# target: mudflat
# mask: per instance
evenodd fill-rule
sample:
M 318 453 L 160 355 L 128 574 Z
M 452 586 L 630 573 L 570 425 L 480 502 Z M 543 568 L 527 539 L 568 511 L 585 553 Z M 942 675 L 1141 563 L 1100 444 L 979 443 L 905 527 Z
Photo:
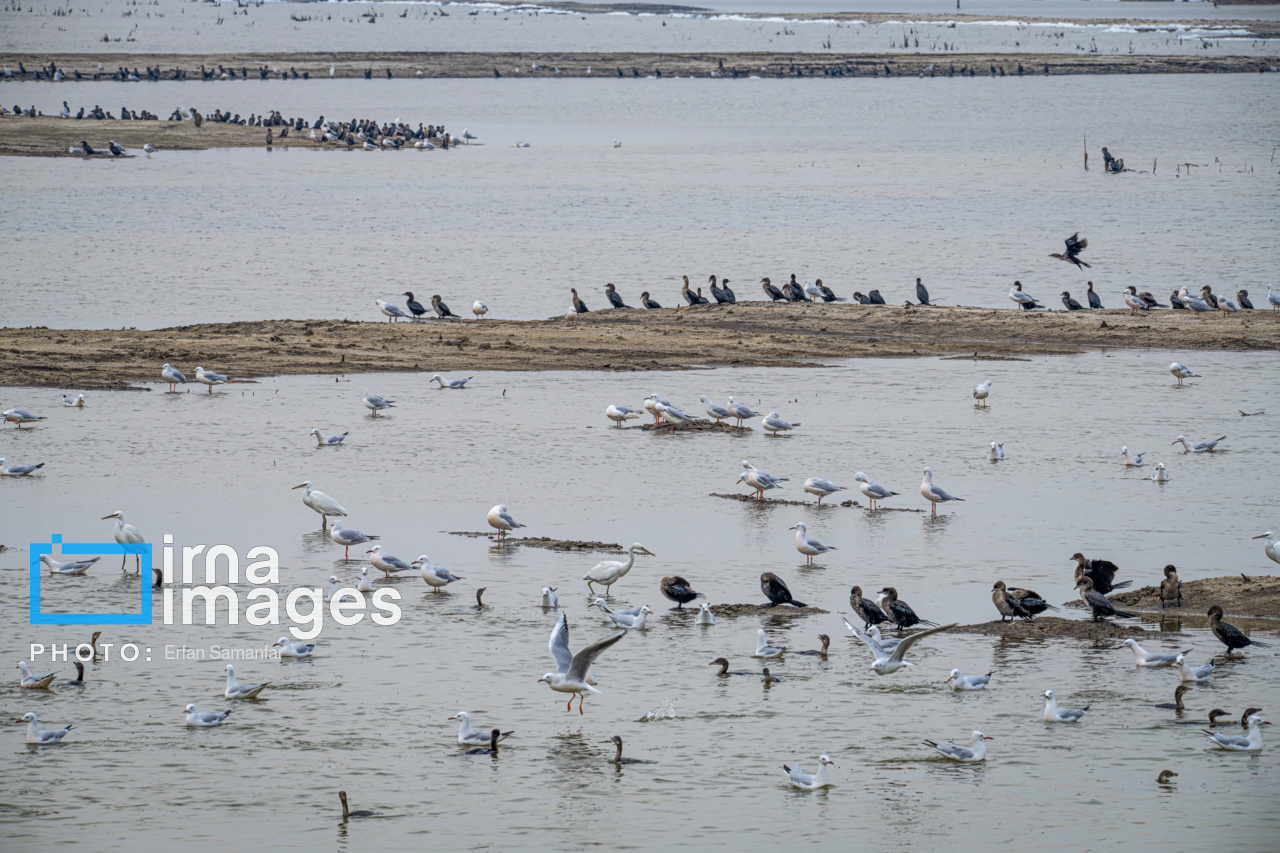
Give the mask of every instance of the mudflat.
M 493 370 L 664 370 L 722 366 L 822 366 L 829 360 L 862 357 L 933 356 L 997 360 L 1052 353 L 1073 353 L 1089 347 L 1159 348 L 1240 351 L 1280 348 L 1280 314 L 1259 310 L 1229 315 L 1167 310 L 1131 313 L 1123 309 L 1070 312 L 979 308 L 754 302 L 654 310 L 618 309 L 544 320 L 444 320 L 387 322 L 340 320 L 267 320 L 182 326 L 155 330 L 61 330 L 42 327 L 0 329 L 0 385 L 88 389 L 125 388 L 134 382 L 160 382 L 160 366 L 167 361 L 188 374 L 197 365 L 236 377 L 405 371 Z

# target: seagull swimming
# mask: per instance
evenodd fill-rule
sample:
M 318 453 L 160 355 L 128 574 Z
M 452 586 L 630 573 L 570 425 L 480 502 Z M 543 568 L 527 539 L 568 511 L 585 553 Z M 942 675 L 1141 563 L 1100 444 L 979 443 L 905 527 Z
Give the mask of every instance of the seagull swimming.
M 184 710 L 185 718 L 185 725 L 189 727 L 210 727 L 219 726 L 233 712 L 229 710 L 224 712 L 201 712 L 197 710 L 196 705 L 192 703 L 187 705 Z
M 768 641 L 764 630 L 759 628 L 757 638 L 757 646 L 753 657 L 760 658 L 780 658 L 786 651 L 786 646 L 773 646 Z
M 80 561 L 59 562 L 55 560 L 48 554 L 41 554 L 40 561 L 50 568 L 51 574 L 82 575 L 100 559 L 100 557 L 94 557 L 88 560 Z M 4 460 L 0 460 L 1 465 Z
M 1135 639 L 1126 639 L 1119 648 L 1127 647 L 1134 653 L 1136 665 L 1142 667 L 1165 667 L 1172 666 L 1181 655 L 1174 653 L 1169 654 L 1149 653 Z
M 712 625 L 716 624 L 716 619 L 710 608 L 710 603 L 702 603 L 694 624 L 701 625 Z
M 1163 463 L 1158 463 L 1152 478 L 1153 481 L 1160 482 L 1167 482 L 1170 478 L 1170 477 Z
M 318 446 L 336 446 L 341 444 L 349 434 L 349 431 L 338 435 L 323 435 L 319 429 L 314 427 L 310 434 L 316 437 Z
M 47 463 L 42 462 L 30 465 L 8 465 L 6 458 L 0 457 L 0 476 L 19 477 L 24 477 L 29 475 L 41 468 Z
M 1184 436 L 1180 435 L 1170 445 L 1181 443 L 1184 448 L 1184 452 L 1196 452 L 1194 453 L 1208 452 L 1212 453 L 1220 442 L 1226 438 L 1225 435 L 1216 440 L 1210 441 L 1189 443 Z
M 557 593 L 557 588 L 545 587 L 542 590 L 540 605 L 542 608 L 556 609 L 559 605 Z
M 471 728 L 469 714 L 462 710 L 447 719 L 453 721 L 459 721 L 457 740 L 460 745 L 482 745 L 489 744 L 491 740 L 491 733 L 478 731 Z M 503 740 L 510 736 L 513 732 L 499 732 L 498 740 Z
M 413 566 L 397 557 L 383 552 L 381 545 L 374 545 L 370 550 L 366 551 L 366 555 L 371 555 L 370 561 L 374 568 L 383 571 L 385 576 L 389 579 L 391 574 L 411 570 Z
M 1175 657 L 1175 662 L 1180 671 L 1183 682 L 1196 682 L 1209 680 L 1212 672 L 1215 667 L 1215 662 L 1211 662 L 1204 665 L 1190 666 L 1186 663 L 1184 654 L 1180 654 Z
M 830 786 L 828 771 L 828 766 L 834 766 L 834 762 L 826 754 L 819 756 L 820 770 L 815 774 L 805 774 L 799 765 L 793 768 L 784 764 L 783 768 L 787 775 L 789 780 L 794 787 L 806 790 L 814 790 Z
M 57 676 L 56 672 L 52 673 L 36 674 L 31 672 L 26 662 L 21 661 L 17 664 L 20 671 L 20 687 L 24 689 L 37 689 L 48 690 L 49 686 Z
M 70 407 L 83 408 L 85 404 L 85 398 L 84 394 L 80 394 L 76 397 L 72 397 L 64 394 L 63 399 L 64 405 Z
M 21 721 L 26 722 L 28 726 L 26 738 L 26 743 L 43 745 L 59 743 L 70 731 L 73 726 L 69 724 L 65 728 L 54 730 L 43 730 L 38 728 L 38 720 L 36 712 L 26 712 Z
M 1053 690 L 1047 690 L 1044 694 L 1046 701 L 1043 718 L 1047 722 L 1060 722 L 1067 723 L 1079 721 L 1090 708 L 1086 705 L 1084 709 L 1074 709 L 1058 707 Z
M 953 691 L 975 691 L 983 689 L 987 686 L 992 676 L 992 672 L 982 675 L 963 676 L 960 669 L 952 669 L 947 682 L 951 684 Z
M 225 668 L 227 679 L 224 695 L 226 699 L 255 699 L 269 683 L 251 684 L 241 684 L 236 677 L 233 664 L 227 664 Z
M 969 763 L 984 761 L 986 750 L 985 741 L 994 739 L 978 731 L 974 731 L 972 735 L 972 747 L 967 747 L 945 742 L 939 743 L 928 740 L 922 741 L 950 760 Z
M 441 389 L 463 389 L 468 381 L 474 377 L 468 377 L 464 379 L 445 379 L 439 374 L 434 374 L 430 381 L 434 381 L 439 383 Z
M 312 656 L 312 653 L 316 647 L 316 644 L 308 643 L 296 643 L 290 640 L 286 637 L 282 637 L 272 645 L 281 647 L 280 658 L 306 658 Z M 329 579 L 336 582 L 336 578 L 332 577 Z
M 1260 726 L 1265 724 L 1270 725 L 1268 721 L 1255 714 L 1248 717 L 1248 735 L 1243 737 L 1223 734 L 1202 730 L 1208 739 L 1222 749 L 1233 751 L 1260 751 L 1263 745 L 1261 737 Z
M 989 459 L 991 461 L 999 461 L 1005 459 L 1005 454 L 1003 450 L 1003 445 L 995 442 L 990 442 Z
M 1121 451 L 1124 458 L 1126 467 L 1140 467 L 1143 463 L 1143 459 L 1144 453 L 1133 454 L 1128 451 L 1127 446 L 1123 446 Z

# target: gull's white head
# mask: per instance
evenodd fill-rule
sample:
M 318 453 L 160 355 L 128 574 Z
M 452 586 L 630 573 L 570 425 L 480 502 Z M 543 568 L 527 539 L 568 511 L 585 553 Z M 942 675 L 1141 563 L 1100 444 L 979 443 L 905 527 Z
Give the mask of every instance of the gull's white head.
M 382 551 L 382 545 L 375 545 L 364 553 L 369 554 L 380 554 Z
M 834 766 L 834 762 L 827 755 L 823 754 L 819 758 L 820 765 L 830 765 Z
M 32 723 L 37 721 L 37 715 L 33 712 L 27 712 L 22 719 L 22 721 Z
M 991 442 L 990 445 L 992 449 L 996 449 L 997 447 L 997 443 L 995 442 Z
M 711 401 L 706 395 L 702 395 L 699 399 L 702 403 L 709 405 Z
M 1180 435 L 1170 444 L 1176 444 L 1180 442 L 1185 442 L 1185 436 Z
M 932 467 L 925 467 L 923 471 L 923 475 L 927 480 L 931 480 L 933 473 Z
M 335 576 L 330 576 L 329 581 L 334 584 L 338 584 L 338 578 Z M 281 638 L 283 642 L 285 638 Z
M 310 433 L 312 435 L 320 435 L 320 430 L 317 428 L 313 428 Z
M 736 482 L 743 482 L 749 478 L 749 473 L 745 472 L 741 474 Z
M 290 642 L 287 637 L 281 636 L 277 642 L 272 645 L 274 646 L 283 646 L 290 645 Z M 336 582 L 336 577 L 330 579 Z
M 196 706 L 193 702 L 185 706 L 184 712 L 189 714 L 194 712 L 196 710 Z
M 1046 699 L 1051 701 L 1054 700 L 1054 692 L 1051 690 L 1046 690 L 1043 695 Z
M 454 720 L 465 723 L 469 723 L 469 714 L 464 711 L 459 711 L 454 715 L 447 719 Z
M 771 419 L 778 419 L 781 417 L 777 411 L 771 411 L 767 417 Z
M 590 606 L 594 606 L 603 608 L 607 604 L 603 598 L 597 598 Z
M 801 522 L 788 529 L 794 530 L 798 530 L 803 535 L 807 530 L 807 524 Z
M 1175 657 L 1175 663 L 1181 666 L 1185 663 L 1185 659 L 1184 655 L 1180 654 Z
M 864 472 L 858 471 L 854 476 L 855 481 L 865 482 L 869 482 L 868 478 Z
M 961 670 L 957 669 L 953 669 L 950 673 L 950 677 L 946 680 L 949 682 L 960 677 L 961 677 Z
M 975 745 L 982 741 L 994 739 L 992 737 L 984 735 L 982 732 L 975 730 L 972 735 L 972 740 Z
M 538 682 L 544 682 L 550 684 L 552 683 L 556 675 L 552 673 L 546 673 L 542 678 L 538 679 Z

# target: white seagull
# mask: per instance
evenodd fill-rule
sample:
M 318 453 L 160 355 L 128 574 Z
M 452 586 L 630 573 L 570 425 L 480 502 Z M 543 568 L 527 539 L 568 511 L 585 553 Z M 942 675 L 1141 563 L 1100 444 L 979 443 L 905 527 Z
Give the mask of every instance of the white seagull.
M 1090 706 L 1080 709 L 1058 707 L 1053 690 L 1047 690 L 1044 694 L 1046 701 L 1043 718 L 1047 722 L 1060 722 L 1067 723 L 1079 721 L 1088 710 Z
M 340 521 L 336 520 L 329 526 L 329 536 L 332 541 L 344 547 L 344 559 L 349 559 L 349 547 L 378 539 L 380 535 L 367 535 L 356 529 L 343 527 Z
M 1015 282 L 1014 286 L 1010 289 L 1008 296 L 1011 300 L 1018 304 L 1020 309 L 1025 308 L 1035 308 L 1039 307 L 1033 297 L 1029 294 L 1022 290 L 1022 286 L 1020 282 Z
M 932 513 L 935 517 L 937 513 L 937 504 L 941 502 L 962 501 L 966 500 L 952 495 L 933 483 L 933 469 L 927 466 L 923 471 L 924 476 L 920 489 L 921 494 L 932 503 Z
M 710 400 L 708 396 L 702 395 L 699 399 L 704 404 L 704 408 L 707 414 L 718 423 L 725 419 L 733 418 L 734 414 L 726 407 L 715 403 Z
M 1248 736 L 1236 736 L 1217 733 L 1206 730 L 1202 730 L 1208 739 L 1222 749 L 1233 751 L 1260 751 L 1263 747 L 1260 729 L 1260 725 L 1270 725 L 1269 721 L 1255 714 L 1248 717 Z
M 177 384 L 184 384 L 189 381 L 187 377 L 168 363 L 165 363 L 162 368 L 162 374 L 165 380 L 169 385 L 169 392 L 175 392 Z
M 1280 294 L 1276 293 L 1273 285 L 1267 285 L 1268 291 L 1268 302 L 1272 307 L 1274 313 L 1280 310 Z
M 128 524 L 122 511 L 116 511 L 100 520 L 116 519 L 113 536 L 118 544 L 142 544 L 147 541 L 133 524 Z M 140 554 L 135 554 L 135 562 L 140 573 Z M 124 571 L 127 554 L 122 556 L 122 571 Z
M 85 404 L 85 398 L 84 394 L 80 394 L 76 397 L 71 397 L 64 394 L 63 399 L 64 405 L 70 407 L 83 408 Z
M 1189 443 L 1184 436 L 1180 435 L 1170 445 L 1181 443 L 1184 448 L 1184 452 L 1193 452 L 1197 453 L 1206 452 L 1214 453 L 1215 447 L 1227 437 L 1225 435 L 1216 440 L 1210 441 Z
M 615 625 L 621 628 L 631 630 L 643 630 L 648 615 L 654 612 L 648 605 L 642 605 L 638 610 L 639 612 L 634 614 L 610 610 L 602 599 L 598 599 L 595 603 Z
M 890 651 L 871 637 L 846 621 L 846 625 L 853 629 L 854 633 L 868 648 L 873 654 L 874 660 L 869 669 L 879 675 L 888 675 L 908 666 L 915 666 L 915 664 L 904 660 L 904 656 L 914 644 L 924 637 L 954 628 L 957 622 L 920 631 L 901 639 L 897 646 Z
M 387 578 L 393 573 L 411 570 L 413 566 L 397 557 L 384 553 L 381 545 L 376 545 L 366 552 L 366 555 L 371 555 L 370 562 L 377 569 L 383 571 Z
M 372 582 L 368 576 L 368 567 L 361 567 L 361 577 L 357 584 L 357 590 L 362 593 L 368 594 L 374 592 L 374 588 Z
M 200 365 L 195 368 L 195 381 L 206 385 L 210 395 L 212 392 L 212 388 L 216 385 L 223 384 L 230 378 L 226 375 L 204 370 Z
M 85 561 L 71 561 L 63 563 L 55 560 L 48 554 L 41 554 L 40 561 L 50 568 L 51 574 L 82 575 L 101 558 L 95 557 Z
M 716 624 L 716 619 L 710 608 L 710 604 L 706 603 L 702 603 L 698 614 L 695 620 L 695 624 L 700 625 L 712 625 Z
M 810 477 L 803 483 L 803 491 L 818 496 L 818 503 L 819 507 L 823 498 L 832 494 L 838 491 L 846 490 L 846 487 L 837 485 L 827 480 L 817 477 Z
M 1209 680 L 1215 665 L 1212 661 L 1208 664 L 1195 666 L 1190 666 L 1186 663 L 1184 654 L 1180 654 L 1175 657 L 1175 663 L 1180 670 L 1182 682 L 1196 682 Z
M 828 766 L 834 766 L 834 762 L 826 754 L 819 756 L 820 770 L 815 774 L 804 773 L 799 765 L 793 768 L 784 764 L 783 768 L 793 786 L 805 790 L 814 790 L 829 786 L 828 771 Z
M 473 303 L 472 310 L 477 320 L 482 319 L 484 315 L 488 313 L 488 308 L 484 303 L 476 299 Z
M 328 516 L 341 517 L 346 517 L 349 513 L 330 496 L 323 492 L 314 489 L 310 480 L 298 485 L 290 490 L 305 489 L 302 499 L 304 504 L 318 513 L 322 515 L 322 530 L 326 527 Z
M 48 689 L 53 680 L 57 677 L 57 673 L 34 674 L 30 670 L 26 662 L 21 661 L 17 664 L 20 671 L 20 687 L 24 689 Z
M 210 727 L 219 726 L 233 712 L 229 710 L 224 712 L 201 712 L 197 710 L 196 705 L 192 703 L 187 705 L 184 710 L 185 718 L 185 725 L 189 727 Z
M 602 561 L 595 565 L 582 579 L 588 582 L 590 592 L 594 594 L 594 583 L 601 583 L 606 586 L 606 596 L 612 585 L 616 583 L 630 571 L 634 564 L 635 556 L 640 553 L 657 556 L 638 542 L 628 548 L 626 559 L 621 561 L 611 560 Z
M 151 154 L 157 153 L 157 149 L 148 143 L 143 145 L 143 149 L 147 154 L 149 160 Z
M 900 494 L 889 490 L 869 480 L 866 474 L 860 471 L 855 474 L 854 478 L 859 484 L 859 489 L 864 495 L 870 499 L 871 509 L 876 509 L 877 502 L 889 497 Z
M 73 726 L 69 724 L 64 728 L 56 730 L 43 730 L 38 728 L 38 720 L 36 712 L 27 712 L 21 720 L 28 724 L 26 739 L 26 744 L 37 744 L 42 745 L 59 743 L 69 732 Z
M 781 418 L 778 412 L 774 411 L 765 416 L 762 425 L 765 430 L 776 436 L 779 432 L 783 432 L 791 430 L 801 425 L 800 422 L 791 423 Z
M 807 525 L 801 522 L 788 529 L 796 531 L 795 540 L 796 550 L 807 557 L 806 564 L 812 565 L 813 557 L 831 550 L 838 550 L 833 546 L 827 546 L 807 535 Z
M 995 442 L 990 442 L 989 459 L 991 461 L 999 461 L 1005 459 L 1005 454 L 1003 450 L 1003 445 Z
M 380 410 L 396 406 L 395 402 L 387 400 L 381 396 L 373 394 L 366 388 L 363 393 L 363 403 L 366 408 L 370 409 L 373 416 L 377 416 Z
M 632 419 L 637 419 L 641 416 L 637 411 L 625 406 L 610 404 L 605 411 L 606 417 L 614 421 L 619 429 L 621 429 L 624 421 Z
M 280 658 L 303 658 L 310 657 L 317 644 L 305 643 L 296 643 L 290 640 L 286 637 L 282 637 L 272 645 L 281 647 Z M 335 583 L 337 582 L 337 577 L 331 577 L 330 580 Z
M 562 611 L 550 635 L 549 646 L 557 665 L 556 673 L 547 673 L 537 681 L 546 683 L 555 692 L 575 694 L 579 696 L 579 711 L 583 713 L 582 707 L 586 692 L 602 693 L 589 684 L 589 672 L 593 663 L 603 651 L 617 642 L 628 633 L 624 629 L 610 636 L 597 641 L 583 648 L 575 655 L 569 651 L 569 630 L 566 616 Z M 572 695 L 565 709 L 571 710 Z
M 748 407 L 735 402 L 733 396 L 730 396 L 726 407 L 738 421 L 737 425 L 742 427 L 742 421 L 762 416 L 755 412 Z
M 677 426 L 694 423 L 696 419 L 674 406 L 668 405 L 661 403 L 656 403 L 655 407 L 660 417 L 672 426 L 672 432 L 674 433 Z
M 19 477 L 25 477 L 43 467 L 46 463 L 43 462 L 30 465 L 8 465 L 6 458 L 0 457 L 0 476 Z
M 508 532 L 514 529 L 527 527 L 527 525 L 517 522 L 508 512 L 506 505 L 496 505 L 487 513 L 487 520 L 490 526 L 498 530 L 499 539 L 505 538 Z
M 15 423 L 20 430 L 23 424 L 37 422 L 46 419 L 45 416 L 39 416 L 21 408 L 13 408 L 2 413 L 5 421 Z
M 270 683 L 250 684 L 239 683 L 236 677 L 233 664 L 227 664 L 225 668 L 227 679 L 224 697 L 228 699 L 249 699 L 256 698 L 261 691 Z
M 660 424 L 662 419 L 657 407 L 659 404 L 664 405 L 670 405 L 669 401 L 659 397 L 655 393 L 644 398 L 643 405 L 646 411 L 653 415 L 655 425 Z
M 1132 311 L 1139 310 L 1150 310 L 1150 306 L 1143 300 L 1135 294 L 1126 289 L 1122 294 L 1124 302 Z
M 313 428 L 310 434 L 316 437 L 318 446 L 322 447 L 327 446 L 336 446 L 341 444 L 349 434 L 349 431 L 338 435 L 328 435 L 322 434 L 319 428 Z
M 756 652 L 752 656 L 756 658 L 780 658 L 786 651 L 786 646 L 774 646 L 769 643 L 763 629 L 758 629 Z
M 878 626 L 873 625 L 866 629 L 866 633 L 870 636 L 887 652 L 892 652 L 901 642 L 901 638 L 884 638 Z M 848 627 L 850 624 L 846 618 L 845 623 Z M 881 593 L 880 598 L 885 597 Z
M 540 605 L 542 608 L 555 609 L 559 606 L 557 593 L 557 588 L 545 587 L 542 590 Z
M 388 317 L 388 322 L 393 322 L 400 318 L 408 318 L 408 315 L 398 305 L 376 298 L 375 303 L 383 314 Z
M 1170 478 L 1170 477 L 1163 463 L 1158 463 L 1152 478 L 1153 481 L 1160 482 L 1167 482 Z
M 960 669 L 953 669 L 947 682 L 951 684 L 953 691 L 974 691 L 984 689 L 988 684 L 992 676 L 991 672 L 984 675 L 963 676 Z
M 464 578 L 454 575 L 445 567 L 432 564 L 426 554 L 420 556 L 413 562 L 413 566 L 418 568 L 423 579 L 432 589 L 432 591 L 438 593 L 441 588 Z
M 488 745 L 491 740 L 491 731 L 479 731 L 472 729 L 469 720 L 469 714 L 462 710 L 447 719 L 459 722 L 457 741 L 461 745 L 469 745 L 473 746 Z M 514 732 L 500 732 L 498 740 L 504 740 Z
M 1142 667 L 1167 667 L 1172 666 L 1180 655 L 1176 653 L 1167 654 L 1149 653 L 1135 639 L 1126 639 L 1118 649 L 1127 647 L 1134 653 L 1136 665 Z
M 940 743 L 928 740 L 922 741 L 937 751 L 946 758 L 954 761 L 970 763 L 984 761 L 986 751 L 986 741 L 994 739 L 978 731 L 974 731 L 972 735 L 972 747 L 966 747 L 944 742 Z
M 1133 454 L 1128 451 L 1127 446 L 1123 446 L 1121 451 L 1124 458 L 1126 467 L 1140 467 L 1143 463 L 1143 459 L 1144 453 Z
M 439 383 L 440 389 L 464 389 L 466 383 L 474 377 L 468 377 L 464 379 L 445 379 L 439 374 L 434 374 L 429 382 L 434 381 Z
M 990 390 L 993 380 L 988 380 L 975 386 L 972 393 L 973 398 L 979 401 L 982 406 L 986 406 L 986 401 L 989 396 Z
M 1169 370 L 1177 379 L 1177 386 L 1182 387 L 1184 379 L 1193 377 L 1200 378 L 1198 374 L 1194 374 L 1188 367 L 1180 363 L 1174 362 L 1169 366 Z

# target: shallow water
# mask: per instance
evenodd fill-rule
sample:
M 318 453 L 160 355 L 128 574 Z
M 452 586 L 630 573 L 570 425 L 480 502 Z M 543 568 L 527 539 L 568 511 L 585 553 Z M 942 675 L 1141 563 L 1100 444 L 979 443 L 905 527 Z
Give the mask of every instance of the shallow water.
M 491 80 L 347 80 L 291 86 L 284 83 L 36 84 L 0 85 L 0 98 L 55 112 L 63 98 L 118 110 L 121 102 L 167 116 L 178 104 L 250 114 L 278 108 L 286 115 L 391 118 L 471 129 L 485 146 L 434 153 L 247 149 L 173 152 L 123 161 L 10 158 L 0 196 L 16 215 L 0 225 L 0 271 L 22 294 L 5 305 L 5 325 L 154 328 L 188 323 L 287 317 L 381 319 L 373 299 L 440 293 L 457 313 L 481 298 L 495 317 L 542 318 L 565 312 L 573 285 L 594 309 L 606 304 L 600 289 L 611 280 L 633 306 L 646 289 L 663 305 L 679 304 L 680 274 L 703 286 L 709 273 L 729 278 L 740 299 L 764 298 L 758 279 L 821 278 L 841 296 L 878 287 L 889 302 L 914 301 L 914 279 L 921 275 L 939 303 L 1006 307 L 1013 279 L 1053 308 L 1064 289 L 1079 297 L 1089 279 L 1111 308 L 1129 283 L 1162 297 L 1181 286 L 1264 297 L 1277 249 L 1273 215 L 1278 176 L 1270 163 L 1280 112 L 1259 106 L 1274 101 L 1275 78 L 1266 74 L 1008 79 L 523 81 Z M 1076 230 L 1090 240 L 1087 271 L 1046 257 Z M 1101 145 L 1155 175 L 1101 173 Z M 1084 93 L 1090 108 L 1064 122 L 1062 107 Z M 1081 170 L 1082 134 L 1088 138 L 1092 171 Z M 1223 120 L 1193 123 L 1185 117 L 1213 113 Z M 1190 178 L 1176 164 L 1199 163 Z
M 0 431 L 0 449 L 13 461 L 49 460 L 41 478 L 0 481 L 4 544 L 108 539 L 107 513 L 122 508 L 150 540 L 278 548 L 282 590 L 358 576 L 289 487 L 309 478 L 350 509 L 349 525 L 380 535 L 386 550 L 407 559 L 424 552 L 466 579 L 439 596 L 411 577 L 396 580 L 404 616 L 394 627 L 325 625 L 315 660 L 239 664 L 241 681 L 273 681 L 259 704 L 222 701 L 221 662 L 163 661 L 163 646 L 262 648 L 284 632 L 275 626 L 107 628 L 104 642 L 136 641 L 156 659 L 91 665 L 88 686 L 32 695 L 7 678 L 0 689 L 4 720 L 35 708 L 45 723 L 76 723 L 65 747 L 26 751 L 18 724 L 7 726 L 13 794 L 0 807 L 5 837 L 24 850 L 91 838 L 96 849 L 160 850 L 270 834 L 272 849 L 403 847 L 585 849 L 612 838 L 638 850 L 731 841 L 744 850 L 862 835 L 869 825 L 896 850 L 951 836 L 963 848 L 1026 850 L 1029 823 L 1065 849 L 1102 849 L 1122 835 L 1131 846 L 1264 848 L 1277 831 L 1275 745 L 1257 756 L 1210 752 L 1198 730 L 1144 704 L 1172 699 L 1173 672 L 1136 669 L 1114 642 L 1014 642 L 949 634 L 919 644 L 916 669 L 880 679 L 839 625 L 850 585 L 894 585 L 925 619 L 967 623 L 991 618 L 990 583 L 1017 580 L 1059 604 L 1072 597 L 1069 555 L 1077 550 L 1114 559 L 1137 587 L 1155 581 L 1168 561 L 1186 578 L 1274 569 L 1251 536 L 1268 529 L 1275 432 L 1267 417 L 1239 418 L 1236 408 L 1278 410 L 1269 379 L 1280 365 L 1276 354 L 1098 352 L 1017 362 L 867 359 L 819 370 L 745 369 L 640 374 L 478 373 L 469 392 L 434 391 L 425 374 L 281 378 L 204 393 L 90 393 L 85 410 L 63 410 L 50 389 L 5 389 L 7 401 L 50 416 L 37 429 Z M 653 552 L 613 589 L 615 601 L 658 609 L 648 630 L 630 634 L 597 662 L 601 694 L 581 717 L 535 680 L 551 666 L 545 642 L 555 617 L 536 607 L 541 586 L 559 586 L 575 649 L 607 633 L 578 578 L 602 556 L 499 546 L 442 532 L 483 529 L 486 509 L 503 501 L 532 535 L 646 544 Z M 901 492 L 888 506 L 920 509 L 919 468 L 931 463 L 942 486 L 967 499 L 935 520 L 916 513 L 748 505 L 707 496 L 732 491 L 742 458 L 790 480 L 782 496 L 798 499 L 806 475 L 850 484 L 857 469 Z M 610 429 L 602 409 L 657 391 L 693 413 L 700 393 L 778 410 L 802 426 L 791 436 L 672 435 Z M 662 574 L 683 574 L 714 603 L 761 602 L 757 576 L 775 570 L 801 599 L 833 613 L 809 618 L 778 611 L 697 629 L 656 593 Z M 1277 707 L 1279 666 L 1274 648 L 1240 655 L 1188 695 L 1188 721 L 1212 708 Z M 87 601 L 104 609 L 134 606 L 139 589 L 106 558 L 83 579 L 43 578 L 49 610 Z M 748 671 L 757 627 L 794 649 L 815 648 L 819 631 L 834 637 L 828 662 L 792 655 L 770 668 L 786 680 L 766 690 L 752 677 L 717 680 L 707 662 L 721 654 Z M 498 759 L 454 757 L 450 714 L 466 708 L 477 726 L 517 730 Z M 27 643 L 87 640 L 88 628 L 25 628 L 25 595 L 0 605 L 5 649 L 24 657 Z M 996 737 L 982 767 L 935 762 L 920 739 L 965 739 L 974 727 Z M 823 751 L 837 762 L 830 791 L 804 795 L 786 787 L 779 765 L 798 761 L 811 771 Z M 1040 723 L 1041 692 L 1051 687 L 1065 704 L 1093 707 L 1076 729 Z M 805 569 L 787 527 L 801 520 L 837 552 Z M 236 711 L 222 729 L 184 730 L 178 711 L 188 702 Z M 1200 628 L 1148 643 L 1159 650 L 1190 648 L 1200 663 L 1220 648 Z M 984 694 L 953 694 L 941 684 L 952 667 L 997 674 Z M 1183 456 L 1168 444 L 1179 431 L 1196 440 L 1227 434 L 1222 454 Z M 335 791 L 387 817 L 339 826 Z M 659 764 L 614 771 L 608 736 Z M 359 403 L 365 386 L 398 402 L 390 417 L 369 418 Z M 1176 357 L 1205 376 L 1178 390 L 1164 366 Z M 24 584 L 27 553 L 0 555 L 12 589 Z M 342 448 L 316 449 L 307 431 L 352 432 Z M 989 410 L 975 410 L 969 389 L 982 378 L 995 379 Z M 1122 468 L 1119 445 L 1150 452 L 1142 471 Z M 1174 478 L 1162 487 L 1144 479 L 1161 460 Z M 466 612 L 476 586 L 487 586 L 485 610 Z M 1164 767 L 1181 774 L 1171 791 L 1153 782 Z M 1003 441 L 1009 458 L 990 464 L 986 444 Z M 1177 616 L 1144 623 L 1152 631 L 1177 629 Z M 636 722 L 670 703 L 675 718 Z
M 1034 16 L 1035 21 L 921 22 L 914 15 L 956 13 L 954 6 L 923 7 L 915 3 L 870 4 L 869 11 L 904 13 L 901 20 L 881 23 L 830 20 L 798 21 L 788 15 L 816 11 L 858 11 L 858 5 L 838 9 L 773 3 L 762 8 L 716 8 L 716 14 L 635 15 L 622 12 L 584 15 L 531 6 L 520 10 L 476 4 L 398 3 L 270 3 L 239 8 L 232 4 L 155 0 L 141 5 L 130 0 L 106 0 L 93 9 L 78 8 L 70 15 L 54 16 L 49 8 L 0 11 L 0 49 L 25 52 L 210 53 L 321 51 L 762 51 L 815 53 L 890 52 L 929 53 L 1010 52 L 1195 55 L 1277 55 L 1280 43 L 1256 38 L 1248 28 L 1180 24 L 1177 19 L 1274 19 L 1277 13 L 1258 7 L 1231 7 L 1225 15 L 1208 4 L 1030 3 L 992 4 L 959 10 L 966 15 Z M 1171 19 L 1157 27 L 1109 23 L 1075 23 L 1070 19 L 1087 16 Z M 741 17 L 743 12 L 772 13 L 764 20 Z M 365 15 L 379 15 L 372 27 Z

